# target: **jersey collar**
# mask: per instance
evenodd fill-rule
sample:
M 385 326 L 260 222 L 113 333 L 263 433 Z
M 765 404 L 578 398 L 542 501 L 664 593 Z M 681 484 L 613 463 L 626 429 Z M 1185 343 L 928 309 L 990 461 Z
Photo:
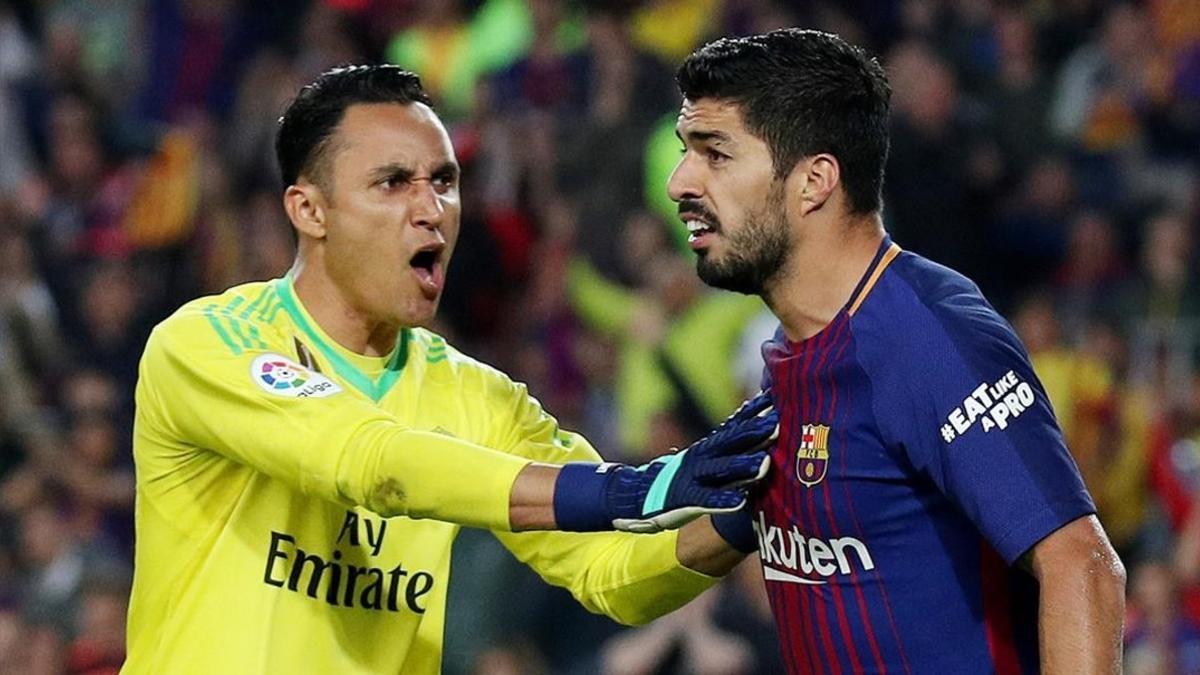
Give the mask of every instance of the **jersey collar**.
M 410 329 L 402 328 L 396 346 L 391 354 L 381 375 L 373 379 L 356 366 L 341 352 L 344 348 L 332 342 L 310 317 L 295 294 L 292 278 L 290 274 L 272 282 L 281 304 L 293 322 L 321 353 L 340 377 L 375 402 L 379 402 L 398 380 L 407 360 Z
M 852 316 L 857 311 L 885 270 L 897 256 L 901 253 L 902 249 L 891 240 L 890 236 L 885 234 L 874 257 L 851 295 L 846 305 L 847 314 Z

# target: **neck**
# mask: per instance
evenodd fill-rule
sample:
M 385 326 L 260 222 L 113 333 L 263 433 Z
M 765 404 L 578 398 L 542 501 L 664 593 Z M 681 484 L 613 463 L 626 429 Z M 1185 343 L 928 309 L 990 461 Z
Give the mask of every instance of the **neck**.
M 309 314 L 325 333 L 340 345 L 356 353 L 368 356 L 382 356 L 391 354 L 402 326 L 373 318 L 357 307 L 351 300 L 318 265 L 305 264 L 304 257 L 298 257 L 291 270 L 295 294 Z
M 813 337 L 832 321 L 845 305 L 877 252 L 884 235 L 882 223 L 878 215 L 858 216 L 814 228 L 805 233 L 805 239 L 793 252 L 785 266 L 764 292 L 763 299 L 780 321 L 787 338 L 793 342 Z

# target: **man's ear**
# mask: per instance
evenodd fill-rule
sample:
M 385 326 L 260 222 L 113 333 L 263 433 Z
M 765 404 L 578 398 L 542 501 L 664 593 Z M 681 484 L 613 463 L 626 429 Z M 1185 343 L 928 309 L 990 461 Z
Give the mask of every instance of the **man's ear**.
M 835 156 L 825 153 L 821 153 L 804 159 L 797 164 L 788 180 L 790 193 L 802 216 L 821 208 L 828 202 L 840 184 L 840 166 Z
M 316 185 L 306 179 L 301 179 L 295 184 L 291 185 L 286 189 L 283 197 L 284 207 L 287 214 L 292 223 L 299 233 L 315 239 L 323 239 L 326 235 L 326 210 L 327 202 L 323 193 Z

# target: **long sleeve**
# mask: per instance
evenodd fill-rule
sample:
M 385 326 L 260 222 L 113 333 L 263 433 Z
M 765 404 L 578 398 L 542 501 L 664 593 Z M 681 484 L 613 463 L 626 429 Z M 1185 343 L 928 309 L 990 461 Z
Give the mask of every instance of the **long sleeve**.
M 277 358 L 266 351 L 232 351 L 224 348 L 201 313 L 185 310 L 154 331 L 143 357 L 137 394 L 138 432 L 156 441 L 145 446 L 172 457 L 140 457 L 143 466 L 163 465 L 184 472 L 190 458 L 215 453 L 291 485 L 302 493 L 350 505 L 360 505 L 384 516 L 406 515 L 498 530 L 509 529 L 508 506 L 513 481 L 528 460 L 438 433 L 413 430 L 354 392 L 343 388 L 321 375 L 289 363 L 300 372 L 311 395 L 299 396 L 294 391 L 273 392 L 261 385 L 263 359 Z
M 678 530 L 651 535 L 636 535 L 625 533 L 594 533 L 590 534 L 555 532 L 513 533 L 495 533 L 501 542 L 520 560 L 530 566 L 548 583 L 565 588 L 589 611 L 607 616 L 622 624 L 640 625 L 677 609 L 716 583 L 718 579 L 690 570 L 679 563 L 675 555 Z
M 680 565 L 675 553 L 678 531 L 650 535 L 640 535 L 627 533 L 495 532 L 501 543 L 549 583 L 565 588 L 587 609 L 626 624 L 642 624 L 680 607 L 718 581 Z M 561 463 L 573 461 L 600 461 L 600 456 L 583 437 L 563 430 L 520 385 L 510 384 L 511 388 L 504 393 L 506 417 L 512 424 L 505 447 L 511 452 L 538 461 Z

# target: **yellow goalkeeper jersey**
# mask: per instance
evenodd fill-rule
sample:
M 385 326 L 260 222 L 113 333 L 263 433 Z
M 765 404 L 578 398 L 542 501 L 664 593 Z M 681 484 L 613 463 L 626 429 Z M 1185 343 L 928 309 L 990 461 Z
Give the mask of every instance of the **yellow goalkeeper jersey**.
M 422 329 L 404 330 L 392 355 L 374 359 L 345 350 L 325 334 L 295 297 L 290 277 L 240 286 L 187 304 L 154 329 L 143 356 L 137 388 L 134 450 L 137 474 L 135 578 L 130 606 L 128 656 L 123 673 L 434 673 L 439 671 L 452 540 L 462 524 L 491 529 L 502 544 L 549 582 L 569 589 L 587 608 L 626 623 L 641 623 L 674 609 L 711 585 L 713 579 L 680 566 L 675 555 L 676 534 L 508 532 L 508 501 L 515 476 L 527 462 L 598 461 L 598 454 L 582 437 L 562 430 L 520 384 L 455 350 L 436 334 Z

